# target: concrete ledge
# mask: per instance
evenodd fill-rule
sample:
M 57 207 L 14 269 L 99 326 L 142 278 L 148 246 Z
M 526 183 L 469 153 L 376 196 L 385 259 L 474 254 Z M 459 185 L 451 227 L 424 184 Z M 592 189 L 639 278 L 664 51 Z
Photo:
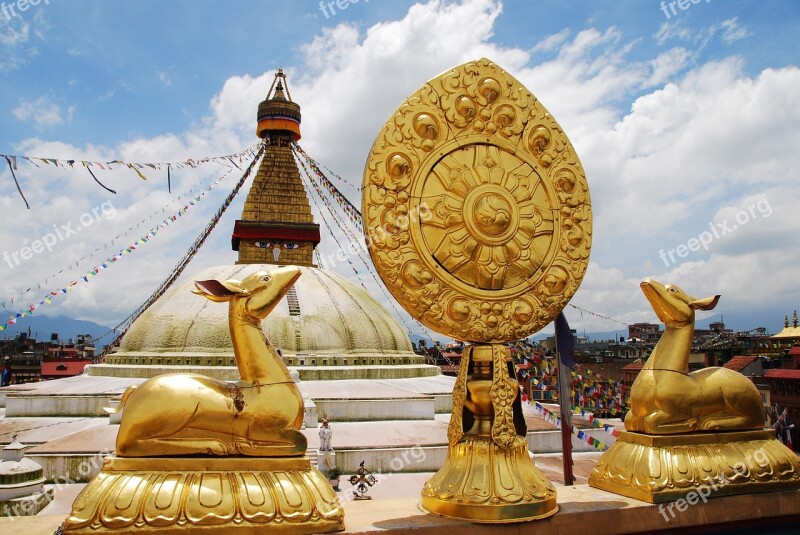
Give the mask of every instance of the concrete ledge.
M 409 420 L 433 420 L 435 416 L 435 399 L 430 397 L 388 399 L 321 399 L 317 398 L 313 400 L 317 407 L 317 415 L 327 414 L 329 418 L 335 421 L 355 422 L 364 421 Z
M 446 458 L 448 449 L 446 445 L 438 446 L 413 446 L 401 448 L 336 449 L 336 464 L 346 474 L 355 474 L 359 468 L 359 464 L 364 461 L 366 467 L 375 474 L 382 474 L 416 472 L 435 472 L 443 465 Z
M 282 360 L 288 367 L 303 366 L 347 366 L 386 365 L 425 365 L 425 357 L 406 350 L 364 351 L 355 350 L 345 353 L 337 351 L 320 351 L 295 353 L 283 352 Z M 155 366 L 236 367 L 235 357 L 232 350 L 220 352 L 186 351 L 128 351 L 120 350 L 106 357 L 105 363 L 112 365 Z
M 91 417 L 107 416 L 102 407 L 108 407 L 111 400 L 118 397 L 118 394 L 81 394 L 77 395 L 65 394 L 57 396 L 42 394 L 23 393 L 9 393 L 6 397 L 6 417 L 56 417 L 87 416 Z
M 46 489 L 24 497 L 15 498 L 5 501 L 0 501 L 0 516 L 32 516 L 37 514 L 53 500 L 54 494 L 53 489 Z
M 9 394 L 19 393 L 23 393 L 27 391 L 31 390 L 31 388 L 21 388 L 22 385 L 12 385 L 14 386 L 4 387 L 0 388 L 0 408 L 6 408 L 6 399 Z
M 86 366 L 84 372 L 87 376 L 98 377 L 112 377 L 145 379 L 169 373 L 196 373 L 223 380 L 234 381 L 239 379 L 238 369 L 234 366 L 195 366 L 177 365 L 173 366 L 155 365 L 144 365 L 140 366 L 120 364 L 98 364 Z
M 292 367 L 298 370 L 301 381 L 322 380 L 367 379 L 395 379 L 425 377 L 433 377 L 441 374 L 440 367 L 422 364 L 401 365 L 322 366 L 302 366 Z M 132 378 L 148 378 L 168 373 L 196 373 L 223 380 L 234 381 L 239 379 L 238 369 L 234 366 L 150 365 L 115 364 L 86 365 L 85 373 L 91 376 L 119 377 Z
M 441 372 L 439 367 L 421 364 L 422 365 L 373 365 L 352 367 L 348 366 L 296 366 L 302 381 L 322 380 L 320 381 L 355 379 L 398 379 L 439 376 Z
M 451 413 L 453 404 L 453 398 L 452 394 L 438 394 L 434 395 L 435 405 L 434 409 L 436 414 L 444 414 Z
M 100 453 L 66 454 L 60 453 L 58 454 L 28 454 L 27 457 L 41 465 L 43 469 L 43 474 L 47 482 L 66 484 L 87 482 L 101 471 L 105 455 Z

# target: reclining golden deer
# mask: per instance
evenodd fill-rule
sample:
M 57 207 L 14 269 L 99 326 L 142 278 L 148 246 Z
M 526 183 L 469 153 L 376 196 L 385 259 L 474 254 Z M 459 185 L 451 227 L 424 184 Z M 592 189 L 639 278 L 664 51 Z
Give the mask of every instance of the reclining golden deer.
M 251 274 L 241 281 L 197 281 L 195 293 L 215 302 L 229 302 L 229 319 L 235 357 L 241 380 L 234 384 L 197 374 L 168 374 L 149 379 L 140 386 L 127 388 L 117 410 L 125 408 L 116 443 L 117 454 L 124 457 L 163 456 L 179 456 L 196 454 L 257 456 L 264 457 L 304 455 L 307 446 L 305 436 L 300 432 L 303 416 L 303 400 L 286 367 L 261 331 L 260 321 L 269 314 L 301 274 L 299 268 L 290 265 L 267 273 L 263 271 Z
M 712 310 L 716 305 L 720 295 L 702 299 L 693 298 L 674 285 L 665 285 L 649 279 L 641 283 L 641 288 L 659 318 L 667 326 L 665 331 L 631 388 L 631 408 L 625 418 L 626 430 L 650 434 L 670 434 L 703 431 L 762 429 L 764 422 L 764 410 L 758 391 L 752 382 L 741 374 L 729 369 L 714 367 L 688 373 L 688 363 L 694 332 L 695 310 Z

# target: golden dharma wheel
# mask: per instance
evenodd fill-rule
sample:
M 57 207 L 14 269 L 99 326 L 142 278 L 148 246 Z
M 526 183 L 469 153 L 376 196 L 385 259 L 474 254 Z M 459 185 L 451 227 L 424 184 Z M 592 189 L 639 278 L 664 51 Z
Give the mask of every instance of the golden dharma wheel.
M 472 342 L 503 342 L 523 338 L 552 322 L 579 287 L 588 265 L 592 228 L 590 196 L 583 168 L 568 138 L 550 114 L 521 83 L 486 58 L 456 67 L 426 83 L 401 105 L 384 126 L 373 144 L 365 168 L 362 192 L 364 228 L 373 263 L 392 294 L 407 311 L 426 326 L 449 337 Z

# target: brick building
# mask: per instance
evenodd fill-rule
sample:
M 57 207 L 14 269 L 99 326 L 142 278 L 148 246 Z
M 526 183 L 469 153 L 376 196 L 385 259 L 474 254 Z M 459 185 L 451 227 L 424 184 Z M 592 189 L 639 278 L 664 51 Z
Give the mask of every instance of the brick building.
M 636 323 L 629 325 L 628 331 L 629 341 L 637 340 L 647 344 L 656 344 L 663 333 L 660 324 L 644 323 Z
M 0 340 L 0 365 L 10 364 L 12 373 L 11 384 L 22 384 L 81 374 L 84 366 L 94 362 L 95 350 L 91 335 L 78 335 L 75 340 L 69 339 L 65 342 L 61 341 L 57 333 L 52 334 L 49 341 L 39 341 L 30 337 L 28 333 L 22 333 L 12 339 Z
M 800 370 L 778 369 L 770 369 L 765 372 L 763 377 L 769 385 L 771 403 L 778 406 L 781 409 L 786 409 L 789 423 L 800 424 Z
M 749 355 L 750 356 L 735 356 L 722 367 L 739 372 L 748 377 L 752 377 L 761 376 L 763 373 L 763 364 L 760 358 L 761 357 Z

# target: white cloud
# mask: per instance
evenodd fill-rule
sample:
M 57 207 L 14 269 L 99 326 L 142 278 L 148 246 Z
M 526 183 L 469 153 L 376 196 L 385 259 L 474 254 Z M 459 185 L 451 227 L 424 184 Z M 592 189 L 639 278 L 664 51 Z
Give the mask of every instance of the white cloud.
M 670 79 L 676 74 L 684 69 L 692 56 L 690 51 L 682 47 L 676 47 L 660 54 L 650 62 L 652 69 L 652 73 L 646 84 L 647 87 L 659 85 Z
M 31 27 L 30 23 L 19 17 L 14 17 L 7 19 L 4 15 L 0 14 L 0 72 L 10 71 L 25 63 L 26 53 L 35 52 L 36 49 L 25 51 L 31 38 Z
M 531 51 L 532 53 L 541 52 L 549 52 L 556 49 L 566 40 L 570 33 L 568 29 L 563 29 L 557 33 L 550 35 L 536 44 Z
M 654 36 L 654 37 L 658 45 L 664 45 L 669 39 L 690 40 L 692 37 L 692 32 L 681 23 L 681 20 L 675 20 L 674 22 L 663 22 Z
M 735 18 L 725 20 L 718 26 L 713 27 L 716 30 L 722 30 L 722 39 L 726 44 L 730 44 L 746 37 L 750 35 L 746 27 L 743 26 L 738 23 L 738 17 L 733 17 Z
M 164 71 L 157 71 L 157 76 L 160 82 L 166 87 L 167 87 L 171 86 L 173 82 L 170 76 Z
M 5 46 L 12 46 L 22 44 L 26 42 L 30 39 L 31 28 L 30 24 L 23 19 L 18 17 L 9 19 L 4 16 L 0 16 L 0 41 L 0 45 Z
M 787 148 L 800 141 L 800 136 L 792 124 L 800 118 L 796 107 L 798 98 L 791 87 L 800 82 L 800 70 L 793 68 L 764 72 L 755 80 L 742 75 L 740 61 L 733 59 L 709 63 L 691 72 L 680 82 L 639 97 L 628 114 L 609 130 L 596 132 L 583 156 L 591 160 L 586 167 L 612 182 L 601 181 L 594 193 L 602 225 L 607 215 L 609 227 L 628 235 L 662 232 L 718 199 L 724 200 L 727 187 L 758 189 L 775 180 L 789 182 L 799 159 Z M 631 219 L 639 222 L 635 227 L 624 224 Z
M 29 19 L 17 13 L 16 16 L 10 16 L 5 13 L 0 13 L 0 72 L 8 72 L 20 67 L 26 63 L 28 59 L 38 54 L 37 44 L 46 41 L 50 26 L 42 11 L 37 9 Z
M 19 105 L 12 110 L 13 115 L 21 121 L 29 123 L 33 125 L 40 130 L 51 128 L 60 125 L 65 122 L 69 123 L 73 116 L 75 110 L 74 106 L 67 107 L 66 118 L 62 115 L 61 107 L 57 104 L 51 101 L 48 97 L 43 96 L 33 100 L 20 99 Z
M 668 41 L 674 39 L 694 44 L 694 52 L 696 53 L 708 46 L 718 34 L 723 43 L 729 45 L 751 35 L 747 28 L 739 23 L 737 16 L 705 28 L 701 28 L 693 31 L 685 26 L 682 18 L 671 22 L 664 22 L 653 36 L 658 45 L 664 45 Z

